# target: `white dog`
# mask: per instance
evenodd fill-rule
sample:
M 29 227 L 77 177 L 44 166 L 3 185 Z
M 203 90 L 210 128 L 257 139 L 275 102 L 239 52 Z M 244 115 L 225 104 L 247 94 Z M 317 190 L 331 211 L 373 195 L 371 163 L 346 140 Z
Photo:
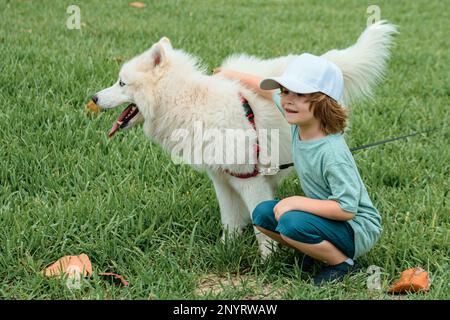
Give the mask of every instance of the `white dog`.
M 273 198 L 276 187 L 291 170 L 282 170 L 275 175 L 251 174 L 258 170 L 291 162 L 291 138 L 289 126 L 272 102 L 262 98 L 236 82 L 219 75 L 211 76 L 199 64 L 197 59 L 182 51 L 173 49 L 168 38 L 163 38 L 148 50 L 124 64 L 119 73 L 119 78 L 114 85 L 97 93 L 92 99 L 103 109 L 114 108 L 124 103 L 130 103 L 110 132 L 110 137 L 120 128 L 128 128 L 143 121 L 145 134 L 171 154 L 180 149 L 192 155 L 201 148 L 203 160 L 192 164 L 195 168 L 206 172 L 213 181 L 220 208 L 224 234 L 240 234 L 245 226 L 251 223 L 251 214 L 259 202 Z M 392 40 L 392 36 L 396 31 L 394 26 L 381 21 L 368 27 L 353 46 L 342 50 L 333 50 L 322 55 L 336 64 L 343 71 L 345 92 L 342 103 L 347 106 L 358 99 L 371 96 L 371 89 L 382 76 Z M 268 60 L 245 55 L 235 55 L 228 58 L 220 67 L 267 77 L 281 75 L 295 54 Z M 232 144 L 208 140 L 196 131 L 195 124 L 201 124 L 203 131 L 214 130 L 221 132 L 232 129 L 242 133 L 255 132 L 247 136 L 250 143 Z M 225 154 L 245 154 L 245 163 L 210 160 L 216 159 L 218 150 L 223 150 Z M 262 257 L 267 256 L 272 246 L 270 239 L 255 229 Z M 254 113 L 256 131 L 247 118 L 240 97 L 245 97 Z M 256 152 L 251 146 L 264 139 L 268 142 L 260 145 L 260 154 L 267 155 L 265 164 L 255 164 Z M 275 129 L 279 129 L 277 137 L 265 134 Z M 183 140 L 175 139 L 175 132 L 182 133 Z M 271 141 L 280 143 L 274 151 Z M 246 173 L 253 177 L 243 178 Z M 273 154 L 279 155 L 274 161 Z

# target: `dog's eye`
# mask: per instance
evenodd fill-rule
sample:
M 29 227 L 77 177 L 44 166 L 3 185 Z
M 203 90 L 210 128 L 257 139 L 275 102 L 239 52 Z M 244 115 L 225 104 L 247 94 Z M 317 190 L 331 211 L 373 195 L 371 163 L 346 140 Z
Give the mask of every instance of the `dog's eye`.
M 121 87 L 125 86 L 125 84 L 121 79 L 119 82 L 119 86 Z

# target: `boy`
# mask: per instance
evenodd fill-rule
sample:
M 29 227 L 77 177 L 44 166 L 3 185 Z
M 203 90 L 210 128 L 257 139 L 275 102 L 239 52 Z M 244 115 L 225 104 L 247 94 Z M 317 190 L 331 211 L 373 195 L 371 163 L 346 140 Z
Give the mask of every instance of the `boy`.
M 280 243 L 294 248 L 313 258 L 329 264 L 314 277 L 315 285 L 342 280 L 345 275 L 356 269 L 355 259 L 370 250 L 381 235 L 381 217 L 371 201 L 357 169 L 355 162 L 342 134 L 346 126 L 347 112 L 338 102 L 343 94 L 343 75 L 338 67 L 324 58 L 305 53 L 296 58 L 291 62 L 282 76 L 264 79 L 251 75 L 229 70 L 217 70 L 226 76 L 236 79 L 268 99 L 272 99 L 291 127 L 292 135 L 292 147 L 294 163 L 305 196 L 292 196 L 279 201 L 273 200 L 261 202 L 254 210 L 252 215 L 253 223 L 259 230 Z

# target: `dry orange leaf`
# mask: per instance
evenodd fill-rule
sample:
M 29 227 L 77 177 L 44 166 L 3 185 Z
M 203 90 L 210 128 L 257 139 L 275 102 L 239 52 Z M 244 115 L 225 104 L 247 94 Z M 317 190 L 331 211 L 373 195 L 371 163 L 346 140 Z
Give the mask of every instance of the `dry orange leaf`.
M 128 4 L 131 6 L 137 8 L 144 8 L 145 6 L 145 4 L 141 2 L 132 2 Z
M 429 290 L 430 283 L 429 282 L 429 277 L 428 272 L 418 266 L 417 268 L 411 268 L 406 270 L 401 273 L 401 277 L 389 288 L 388 293 L 398 293 L 417 292 L 421 291 L 426 292 Z
M 85 109 L 85 110 L 89 110 L 97 114 L 98 113 L 100 112 L 100 109 L 91 99 L 86 106 Z
M 74 275 L 75 272 L 81 274 L 82 272 L 84 277 L 92 275 L 92 266 L 89 258 L 86 254 L 82 254 L 78 256 L 65 256 L 59 259 L 44 270 L 43 273 L 46 276 L 50 277 L 65 274 L 70 277 Z

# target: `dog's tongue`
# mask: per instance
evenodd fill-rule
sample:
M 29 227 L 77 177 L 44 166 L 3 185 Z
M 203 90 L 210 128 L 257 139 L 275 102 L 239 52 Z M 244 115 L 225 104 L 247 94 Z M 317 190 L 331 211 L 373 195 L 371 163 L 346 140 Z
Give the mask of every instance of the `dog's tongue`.
M 132 110 L 134 105 L 132 104 L 130 104 L 120 115 L 116 121 L 113 125 L 108 134 L 109 138 L 113 138 L 112 137 L 120 128 L 123 123 L 123 122 L 126 117 Z

